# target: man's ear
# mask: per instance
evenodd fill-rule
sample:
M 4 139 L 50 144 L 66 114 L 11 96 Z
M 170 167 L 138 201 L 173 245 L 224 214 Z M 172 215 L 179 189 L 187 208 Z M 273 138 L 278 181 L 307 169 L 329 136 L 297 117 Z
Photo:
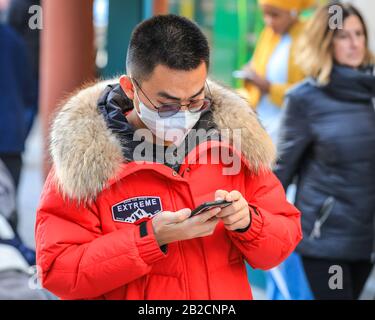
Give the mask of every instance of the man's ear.
M 128 98 L 132 100 L 134 99 L 134 87 L 132 82 L 129 76 L 125 75 L 122 75 L 119 80 L 120 85 L 122 89 Z

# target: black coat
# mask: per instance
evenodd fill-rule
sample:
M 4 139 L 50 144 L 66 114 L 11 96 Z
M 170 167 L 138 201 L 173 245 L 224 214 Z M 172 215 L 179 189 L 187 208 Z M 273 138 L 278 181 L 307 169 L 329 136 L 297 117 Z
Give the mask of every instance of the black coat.
M 280 131 L 280 139 L 278 145 L 278 160 L 275 170 L 285 189 L 297 177 L 297 191 L 295 205 L 302 211 L 302 225 L 304 237 L 297 250 L 303 255 L 318 258 L 352 260 L 370 260 L 374 242 L 375 188 L 375 79 L 373 69 L 357 70 L 336 65 L 332 71 L 330 84 L 326 86 L 318 86 L 314 80 L 308 79 L 288 93 Z

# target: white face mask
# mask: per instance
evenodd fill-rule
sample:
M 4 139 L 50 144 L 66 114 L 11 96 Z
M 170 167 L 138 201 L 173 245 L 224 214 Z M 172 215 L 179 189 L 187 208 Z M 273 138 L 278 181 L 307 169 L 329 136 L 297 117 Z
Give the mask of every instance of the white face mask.
M 155 136 L 164 141 L 168 141 L 172 142 L 177 146 L 181 144 L 190 131 L 200 119 L 201 112 L 194 113 L 187 111 L 180 111 L 170 117 L 166 118 L 161 118 L 157 111 L 152 110 L 145 106 L 139 98 L 138 93 L 135 91 L 139 104 L 140 111 L 139 113 L 135 107 L 135 109 L 138 115 L 141 120 L 151 131 Z

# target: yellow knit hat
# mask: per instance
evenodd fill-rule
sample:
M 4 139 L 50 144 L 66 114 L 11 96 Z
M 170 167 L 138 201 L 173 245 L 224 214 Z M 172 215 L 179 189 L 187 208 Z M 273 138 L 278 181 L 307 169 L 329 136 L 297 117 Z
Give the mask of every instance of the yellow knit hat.
M 309 8 L 313 6 L 316 2 L 316 0 L 258 0 L 260 5 L 269 5 L 282 9 L 290 11 L 294 10 L 301 11 Z

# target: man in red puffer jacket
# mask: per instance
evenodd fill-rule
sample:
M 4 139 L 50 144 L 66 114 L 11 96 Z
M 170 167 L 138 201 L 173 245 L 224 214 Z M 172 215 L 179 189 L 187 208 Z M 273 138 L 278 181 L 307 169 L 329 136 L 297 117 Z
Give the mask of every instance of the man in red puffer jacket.
M 127 74 L 113 81 L 101 82 L 82 90 L 66 102 L 53 122 L 51 140 L 53 167 L 46 181 L 38 211 L 36 227 L 37 259 L 44 287 L 63 299 L 252 299 L 244 259 L 254 268 L 269 269 L 285 260 L 302 238 L 299 211 L 287 202 L 283 188 L 270 169 L 274 159 L 273 145 L 245 100 L 226 88 L 207 80 L 209 61 L 209 48 L 206 38 L 195 24 L 184 18 L 172 15 L 154 17 L 140 24 L 133 32 L 127 55 Z M 191 210 L 204 202 L 218 200 L 232 201 L 231 205 L 222 209 L 212 209 L 191 217 Z

